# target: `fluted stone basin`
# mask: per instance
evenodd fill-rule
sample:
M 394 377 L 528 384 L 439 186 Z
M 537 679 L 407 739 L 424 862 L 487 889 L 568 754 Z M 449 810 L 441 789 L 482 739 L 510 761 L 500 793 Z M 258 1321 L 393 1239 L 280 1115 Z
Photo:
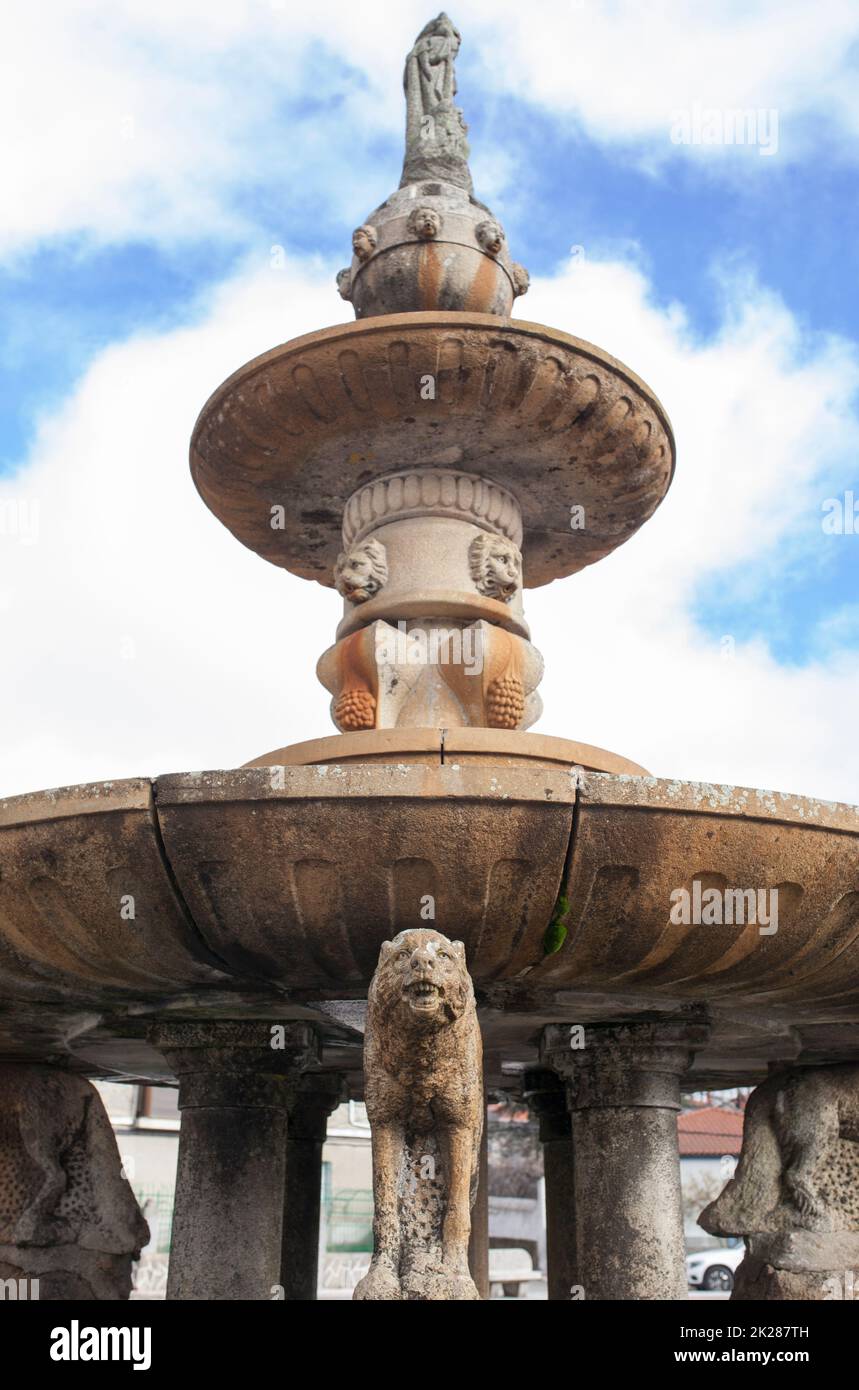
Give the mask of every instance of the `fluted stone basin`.
M 365 993 L 383 940 L 434 910 L 437 928 L 464 941 L 478 994 L 491 1066 L 510 1068 L 534 1061 L 540 1028 L 548 1021 L 581 1021 L 705 1007 L 714 1015 L 713 1039 L 696 1064 L 701 1077 L 754 1081 L 775 1054 L 839 1060 L 859 1053 L 859 810 L 800 797 L 546 766 L 447 762 L 279 766 L 169 776 L 37 793 L 0 802 L 0 1047 L 34 1055 L 66 1050 L 86 1069 L 160 1076 L 145 1043 L 146 1022 L 165 1013 L 198 1017 L 255 1014 L 329 1019 L 331 1046 L 352 1047 L 356 1069 L 360 1036 L 338 1022 Z M 762 934 L 758 925 L 673 925 L 671 894 L 698 881 L 705 888 L 778 890 L 778 930 Z
M 202 499 L 240 541 L 274 564 L 332 587 L 345 506 L 356 490 L 419 459 L 423 470 L 458 468 L 479 490 L 486 477 L 511 490 L 521 506 L 524 529 L 524 586 L 533 588 L 583 569 L 624 543 L 654 512 L 670 486 L 675 460 L 674 438 L 665 411 L 652 391 L 635 373 L 599 348 L 554 329 L 520 320 L 462 312 L 414 312 L 376 317 L 307 334 L 253 359 L 227 379 L 204 406 L 191 437 L 191 471 Z M 582 508 L 586 525 L 570 526 L 573 505 Z M 382 502 L 370 488 L 364 502 L 371 510 Z M 273 506 L 283 509 L 273 526 Z

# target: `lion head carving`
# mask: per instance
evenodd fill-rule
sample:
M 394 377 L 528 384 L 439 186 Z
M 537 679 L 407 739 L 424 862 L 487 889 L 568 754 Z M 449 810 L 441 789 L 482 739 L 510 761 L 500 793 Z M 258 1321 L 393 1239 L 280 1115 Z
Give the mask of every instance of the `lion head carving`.
M 480 533 L 469 545 L 469 561 L 472 578 L 480 594 L 509 603 L 521 585 L 522 575 L 522 560 L 520 551 L 514 543 L 505 537 Z
M 351 603 L 357 604 L 366 602 L 383 588 L 388 578 L 388 568 L 385 546 L 375 538 L 364 541 L 338 556 L 334 571 L 335 586 L 340 594 Z
M 466 968 L 464 943 L 451 940 L 431 929 L 408 929 L 382 945 L 373 988 L 374 1000 L 383 1018 L 407 1020 L 421 1025 L 442 1026 L 460 1019 L 474 999 L 472 983 Z

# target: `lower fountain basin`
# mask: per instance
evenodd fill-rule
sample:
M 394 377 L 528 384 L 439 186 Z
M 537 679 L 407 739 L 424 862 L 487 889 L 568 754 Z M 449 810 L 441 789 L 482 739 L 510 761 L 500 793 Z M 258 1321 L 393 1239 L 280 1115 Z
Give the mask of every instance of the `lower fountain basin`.
M 633 776 L 574 772 L 557 764 L 501 765 L 447 761 L 268 767 L 176 775 L 31 794 L 0 802 L 0 997 L 7 1026 L 57 1004 L 95 1017 L 101 1036 L 130 1037 L 129 1019 L 185 1010 L 194 1017 L 229 1016 L 231 1002 L 284 1000 L 301 1006 L 363 998 L 384 939 L 425 921 L 464 943 L 484 1017 L 502 1062 L 531 1062 L 542 1023 L 707 1006 L 743 1056 L 750 1034 L 771 1028 L 835 1059 L 859 1056 L 859 813 L 857 809 L 794 796 Z M 693 906 L 697 890 L 777 892 L 777 922 L 714 924 L 670 920 L 678 890 L 686 890 Z

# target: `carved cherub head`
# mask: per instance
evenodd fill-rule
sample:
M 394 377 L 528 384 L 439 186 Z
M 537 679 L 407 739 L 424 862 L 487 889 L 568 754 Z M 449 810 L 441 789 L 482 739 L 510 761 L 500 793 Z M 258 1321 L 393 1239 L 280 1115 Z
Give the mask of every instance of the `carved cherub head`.
M 377 245 L 378 237 L 376 229 L 368 224 L 363 224 L 354 231 L 352 237 L 352 243 L 354 254 L 361 263 L 366 262 L 372 255 Z
M 493 219 L 487 219 L 478 224 L 475 230 L 476 237 L 481 247 L 490 255 L 497 256 L 501 251 L 505 238 L 505 234 L 499 223 Z
M 485 596 L 509 603 L 519 588 L 522 576 L 522 564 L 521 553 L 515 544 L 504 536 L 491 535 L 483 532 L 474 538 L 469 547 L 469 559 L 472 578 L 479 592 Z
M 351 284 L 352 278 L 351 273 L 351 269 L 347 267 L 341 270 L 337 273 L 336 280 L 338 291 L 341 297 L 347 301 L 351 299 Z
M 423 206 L 414 209 L 408 219 L 408 231 L 422 240 L 429 240 L 438 236 L 441 230 L 442 222 L 440 214 L 434 209 Z
M 515 296 L 519 297 L 527 293 L 530 285 L 530 276 L 528 270 L 522 265 L 518 263 L 512 263 L 510 268 L 512 274 Z
M 353 547 L 350 551 L 341 553 L 336 563 L 334 572 L 335 584 L 339 593 L 351 603 L 360 604 L 375 596 L 388 580 L 388 567 L 385 546 L 377 539 L 368 539 Z

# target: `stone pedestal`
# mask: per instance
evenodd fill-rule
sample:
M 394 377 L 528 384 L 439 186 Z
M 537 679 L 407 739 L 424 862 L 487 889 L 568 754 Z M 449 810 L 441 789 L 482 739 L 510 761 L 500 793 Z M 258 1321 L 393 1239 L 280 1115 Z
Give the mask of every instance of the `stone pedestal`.
M 307 1076 L 288 1110 L 288 1135 L 286 1145 L 286 1172 L 284 1194 L 280 1281 L 286 1301 L 309 1301 L 317 1299 L 322 1158 L 328 1117 L 345 1096 L 343 1078 L 335 1073 Z
M 547 1280 L 549 1301 L 571 1301 L 573 1289 L 579 1286 L 577 1275 L 575 1206 L 575 1171 L 571 1121 L 564 1084 L 553 1071 L 541 1069 L 527 1072 L 524 1079 L 524 1097 L 533 1113 L 538 1116 L 540 1138 L 543 1149 L 546 1213 Z
M 314 1031 L 303 1023 L 272 1027 L 262 1022 L 178 1023 L 159 1025 L 151 1037 L 179 1078 L 179 1107 L 182 1115 L 167 1299 L 197 1301 L 276 1299 L 281 1281 L 281 1246 L 286 1159 L 287 1113 L 302 1071 L 316 1056 Z
M 737 1272 L 731 1301 L 793 1300 L 808 1301 L 853 1301 L 859 1299 L 859 1233 L 817 1233 L 797 1231 L 777 1236 L 750 1236 L 746 1238 L 747 1253 Z
M 575 1158 L 575 1201 L 578 1265 L 577 1278 L 587 1300 L 659 1300 L 687 1298 L 676 1119 L 680 1106 L 680 1078 L 706 1036 L 706 1029 L 693 1023 L 661 1021 L 587 1027 L 582 1048 L 573 1047 L 579 1033 L 564 1025 L 551 1025 L 543 1034 L 542 1059 L 566 1080 Z

